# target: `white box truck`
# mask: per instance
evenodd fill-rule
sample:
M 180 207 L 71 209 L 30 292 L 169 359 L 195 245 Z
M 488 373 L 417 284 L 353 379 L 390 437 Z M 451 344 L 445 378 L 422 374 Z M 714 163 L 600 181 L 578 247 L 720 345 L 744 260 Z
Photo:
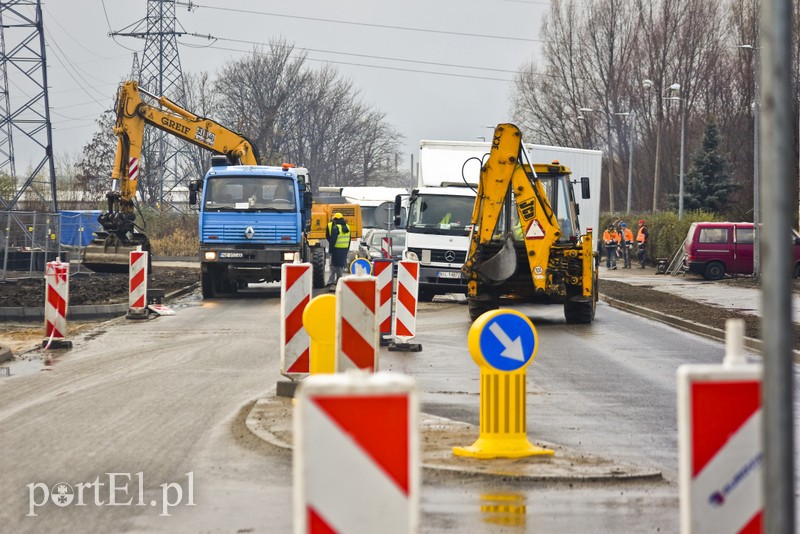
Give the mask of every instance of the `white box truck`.
M 466 281 L 460 276 L 469 246 L 470 225 L 481 164 L 491 147 L 490 142 L 475 142 L 440 140 L 421 140 L 418 173 L 418 188 L 413 190 L 407 199 L 408 215 L 405 226 L 407 231 L 406 249 L 416 254 L 420 261 L 419 301 L 430 301 L 436 294 L 456 293 L 466 294 Z M 582 235 L 591 227 L 596 241 L 599 223 L 602 151 L 531 144 L 525 144 L 533 163 L 548 163 L 556 160 L 570 168 L 576 181 L 585 176 L 590 179 L 591 199 L 578 199 L 580 228 Z

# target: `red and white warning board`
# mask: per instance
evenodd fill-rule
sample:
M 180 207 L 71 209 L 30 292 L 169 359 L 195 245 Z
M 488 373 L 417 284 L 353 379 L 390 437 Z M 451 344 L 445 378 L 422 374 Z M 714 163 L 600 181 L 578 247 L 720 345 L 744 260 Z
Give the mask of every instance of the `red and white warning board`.
M 148 251 L 131 251 L 129 254 L 129 313 L 146 313 L 147 301 L 146 303 L 148 271 Z
M 678 412 L 681 531 L 688 533 L 762 533 L 763 497 L 763 455 L 761 389 L 762 365 L 742 364 L 733 366 L 713 365 L 682 365 L 678 371 Z
M 415 336 L 418 295 L 419 269 L 419 262 L 411 260 L 401 260 L 398 264 L 398 275 L 397 302 L 394 323 L 394 337 L 404 340 L 409 340 Z
M 293 380 L 305 377 L 310 371 L 310 338 L 303 325 L 302 317 L 304 309 L 310 301 L 312 290 L 312 265 L 308 263 L 283 263 L 281 269 L 281 329 L 280 333 L 281 349 L 281 373 Z
M 293 424 L 295 440 L 293 467 L 294 475 L 294 524 L 296 533 L 409 533 L 418 531 L 420 477 L 418 420 L 419 416 L 418 396 L 412 378 L 398 373 L 352 373 L 310 375 L 298 390 Z
M 529 225 L 526 231 L 525 236 L 526 239 L 541 239 L 545 237 L 545 233 L 542 228 L 538 220 L 533 219 Z
M 342 278 L 338 282 L 336 292 L 336 371 L 340 372 L 352 369 L 360 369 L 372 372 L 378 369 L 379 338 L 377 314 L 378 303 L 377 286 L 377 278 L 366 275 L 355 275 Z
M 68 308 L 69 292 L 69 264 L 58 261 L 47 262 L 45 276 L 45 304 L 44 308 L 45 324 L 45 338 L 60 340 L 65 337 L 67 324 L 66 317 Z
M 377 279 L 378 303 L 378 321 L 380 334 L 391 334 L 392 328 L 391 320 L 392 316 L 393 294 L 393 264 L 392 260 L 386 259 L 375 259 L 373 263 L 374 274 Z

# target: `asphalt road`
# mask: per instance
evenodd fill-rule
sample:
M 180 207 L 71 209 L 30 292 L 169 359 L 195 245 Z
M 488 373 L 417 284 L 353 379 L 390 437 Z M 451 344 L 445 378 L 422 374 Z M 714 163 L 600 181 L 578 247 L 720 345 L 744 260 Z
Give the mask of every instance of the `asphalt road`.
M 271 394 L 279 377 L 277 287 L 248 298 L 203 301 L 195 294 L 174 305 L 177 315 L 144 322 L 116 320 L 73 340 L 74 346 L 51 370 L 0 379 L 0 447 L 4 473 L 0 481 L 0 525 L 8 532 L 76 531 L 163 532 L 292 532 L 292 477 L 290 452 L 261 443 L 244 427 L 243 418 L 253 400 Z M 725 346 L 600 304 L 594 325 L 567 327 L 560 307 L 522 308 L 538 328 L 540 348 L 528 372 L 528 438 L 661 471 L 662 481 L 538 483 L 425 471 L 421 499 L 421 532 L 674 532 L 678 530 L 677 445 L 675 371 L 681 363 L 720 363 Z M 380 369 L 409 374 L 418 380 L 423 412 L 478 424 L 479 374 L 467 351 L 468 316 L 464 303 L 437 301 L 419 306 L 417 341 L 424 347 L 421 353 L 381 353 Z M 74 489 L 73 503 L 62 507 L 52 503 L 36 507 L 60 481 Z M 114 502 L 131 504 L 109 506 L 110 472 L 115 478 Z M 79 484 L 84 484 L 83 506 L 76 506 Z

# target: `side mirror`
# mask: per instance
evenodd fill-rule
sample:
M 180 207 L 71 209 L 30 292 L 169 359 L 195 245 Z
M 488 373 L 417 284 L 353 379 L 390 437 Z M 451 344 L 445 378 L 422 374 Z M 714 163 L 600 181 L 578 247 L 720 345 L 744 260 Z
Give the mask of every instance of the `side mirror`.
M 393 209 L 394 221 L 394 225 L 396 228 L 400 226 L 401 222 L 401 207 L 402 199 L 401 195 L 397 195 L 394 202 Z
M 190 189 L 189 194 L 189 204 L 193 206 L 197 204 L 197 192 L 194 190 Z
M 312 209 L 313 201 L 313 197 L 311 191 L 305 190 L 303 192 L 303 206 L 306 211 L 310 214 Z
M 590 182 L 589 177 L 581 177 L 581 195 L 583 199 L 590 199 Z

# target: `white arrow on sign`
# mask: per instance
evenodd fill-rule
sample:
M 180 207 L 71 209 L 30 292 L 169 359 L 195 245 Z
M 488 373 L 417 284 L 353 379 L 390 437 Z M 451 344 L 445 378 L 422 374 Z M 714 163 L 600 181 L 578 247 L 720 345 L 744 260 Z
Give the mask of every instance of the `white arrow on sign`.
M 357 262 L 355 265 L 355 274 L 358 275 L 368 275 L 369 273 L 366 266 L 363 262 Z
M 494 322 L 489 325 L 489 329 L 497 338 L 504 347 L 504 349 L 500 355 L 507 358 L 524 362 L 525 358 L 522 345 L 521 337 L 519 335 L 513 342 L 511 339 L 498 323 Z

